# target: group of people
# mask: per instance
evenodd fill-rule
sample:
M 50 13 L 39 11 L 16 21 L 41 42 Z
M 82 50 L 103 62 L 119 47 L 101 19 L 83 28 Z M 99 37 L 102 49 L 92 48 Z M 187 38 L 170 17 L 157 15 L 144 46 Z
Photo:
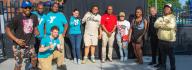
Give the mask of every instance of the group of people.
M 79 14 L 79 9 L 74 9 L 70 18 L 69 23 L 63 13 L 58 11 L 59 7 L 58 3 L 53 3 L 51 7 L 51 11 L 45 14 L 43 10 L 44 7 L 42 3 L 38 3 L 36 11 L 32 11 L 32 4 L 28 1 L 24 1 L 21 6 L 22 8 L 22 12 L 15 16 L 11 22 L 6 27 L 6 33 L 10 39 L 14 41 L 13 48 L 14 55 L 16 62 L 14 70 L 21 70 L 23 58 L 24 54 L 25 55 L 30 58 L 31 65 L 31 69 L 38 67 L 41 70 L 52 70 L 52 60 L 57 58 L 57 69 L 62 69 L 65 67 L 64 62 L 64 39 L 66 34 L 68 33 L 72 49 L 73 62 L 77 64 L 86 64 L 89 59 L 89 53 L 91 54 L 90 58 L 91 62 L 95 63 L 95 49 L 98 45 L 98 40 L 102 39 L 101 62 L 105 63 L 107 59 L 112 63 L 112 57 L 114 40 L 116 39 L 119 48 L 120 56 L 120 61 L 128 61 L 128 46 L 130 43 L 133 47 L 136 58 L 136 62 L 139 64 L 143 64 L 142 53 L 142 47 L 144 39 L 144 36 L 148 33 L 151 42 L 152 58 L 152 62 L 148 65 L 152 65 L 156 64 L 155 66 L 158 67 L 158 70 L 166 70 L 166 56 L 168 55 L 170 59 L 171 70 L 176 70 L 175 63 L 175 59 L 173 51 L 174 46 L 173 48 L 172 44 L 176 41 L 176 22 L 175 17 L 173 14 L 172 5 L 167 3 L 164 7 L 164 13 L 161 17 L 157 15 L 157 10 L 154 6 L 150 8 L 150 15 L 148 19 L 144 17 L 144 13 L 142 7 L 137 7 L 135 10 L 135 16 L 133 20 L 129 22 L 125 19 L 126 15 L 123 11 L 116 16 L 113 12 L 113 6 L 107 6 L 106 12 L 102 15 L 99 14 L 99 8 L 97 5 L 93 5 L 91 8 L 84 16 L 81 21 Z M 81 41 L 84 41 L 85 46 L 84 50 L 83 59 L 81 59 Z M 84 34 L 81 29 L 82 24 L 85 24 Z M 159 55 L 159 60 L 157 64 L 156 57 L 158 51 Z M 105 54 L 108 48 L 108 54 Z

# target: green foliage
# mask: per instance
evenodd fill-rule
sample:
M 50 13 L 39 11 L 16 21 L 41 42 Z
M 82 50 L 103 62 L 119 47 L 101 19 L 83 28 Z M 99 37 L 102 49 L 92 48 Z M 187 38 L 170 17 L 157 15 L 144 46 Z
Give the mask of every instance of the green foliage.
M 170 3 L 172 4 L 174 10 L 175 9 L 181 9 L 181 3 L 180 5 L 179 0 L 157 0 L 157 9 L 160 15 L 161 13 L 162 15 L 163 8 L 165 4 Z M 148 7 L 155 6 L 155 0 L 147 0 L 148 2 Z

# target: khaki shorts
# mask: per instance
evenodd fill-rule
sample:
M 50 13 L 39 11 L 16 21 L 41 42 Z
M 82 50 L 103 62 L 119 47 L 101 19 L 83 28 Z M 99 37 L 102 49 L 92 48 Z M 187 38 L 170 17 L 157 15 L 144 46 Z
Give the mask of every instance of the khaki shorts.
M 86 47 L 93 45 L 93 46 L 97 46 L 98 44 L 98 35 L 94 35 L 84 34 L 84 42 Z
M 42 70 L 52 70 L 52 61 L 53 59 L 57 59 L 57 66 L 59 66 L 63 64 L 64 60 L 64 54 L 62 52 L 55 50 L 52 55 L 51 55 L 47 58 L 40 58 L 38 59 L 39 63 L 39 68 Z
M 65 52 L 64 49 L 65 51 L 64 46 L 64 38 L 61 33 L 60 35 L 59 33 L 59 38 L 61 46 L 63 46 L 63 48 L 62 53 L 65 54 Z

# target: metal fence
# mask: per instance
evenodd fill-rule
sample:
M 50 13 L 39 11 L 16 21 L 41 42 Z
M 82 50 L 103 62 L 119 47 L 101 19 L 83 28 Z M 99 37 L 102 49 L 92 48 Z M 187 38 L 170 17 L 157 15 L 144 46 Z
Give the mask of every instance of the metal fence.
M 178 28 L 177 35 L 177 40 L 174 46 L 176 47 L 175 50 L 176 53 L 189 54 L 191 54 L 192 52 L 192 42 L 191 44 L 192 40 L 192 36 L 191 38 L 192 32 L 189 30 L 192 30 L 192 21 L 189 20 L 191 20 L 188 15 L 188 17 L 183 17 L 181 16 L 184 11 L 185 10 L 177 10 L 177 12 L 175 12 L 175 14 L 177 18 L 177 24 Z M 5 22 L 5 25 L 10 22 L 15 15 L 16 14 L 20 12 L 20 3 L 18 2 L 10 2 L 10 6 L 7 5 L 9 4 L 3 4 L 3 1 L 0 1 L 0 10 L 1 16 L 2 14 Z M 11 50 L 10 44 L 11 44 L 10 40 L 8 40 L 8 38 L 4 35 L 6 34 L 1 34 L 0 41 L 1 41 L 0 46 L 2 46 L 4 47 L 2 52 L 4 52 L 5 55 L 5 52 L 4 51 L 6 51 L 6 53 L 12 53 Z M 45 10 L 48 12 L 50 9 L 50 5 L 49 5 L 45 7 Z M 61 12 L 64 8 L 63 5 L 61 5 L 60 8 Z M 34 6 L 36 6 L 35 4 Z M 1 47 L 0 48 L 1 50 Z

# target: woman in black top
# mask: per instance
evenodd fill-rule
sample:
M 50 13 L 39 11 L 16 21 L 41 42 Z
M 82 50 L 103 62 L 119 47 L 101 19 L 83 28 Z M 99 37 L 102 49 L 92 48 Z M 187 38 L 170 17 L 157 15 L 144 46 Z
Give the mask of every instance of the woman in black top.
M 143 63 L 142 56 L 142 52 L 141 48 L 143 41 L 143 37 L 146 32 L 147 26 L 147 20 L 143 18 L 143 11 L 141 7 L 137 7 L 135 10 L 135 18 L 132 23 L 132 27 L 131 32 L 132 33 L 131 38 L 133 39 L 131 39 L 133 47 L 134 47 L 134 50 L 136 58 L 136 62 L 139 62 L 137 63 L 141 64 Z

